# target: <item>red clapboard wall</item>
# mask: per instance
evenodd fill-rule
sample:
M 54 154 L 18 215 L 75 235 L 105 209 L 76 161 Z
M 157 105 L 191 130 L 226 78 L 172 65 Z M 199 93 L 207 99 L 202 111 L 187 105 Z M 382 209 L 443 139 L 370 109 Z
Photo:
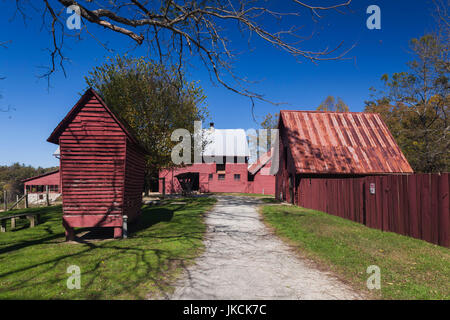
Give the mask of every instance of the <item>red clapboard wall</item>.
M 303 207 L 321 211 L 364 224 L 369 227 L 413 237 L 446 247 L 450 247 L 450 217 L 449 172 L 440 174 L 421 174 L 403 175 L 371 176 L 360 178 L 301 178 L 299 184 L 299 192 L 296 203 Z
M 60 145 L 60 169 L 63 205 L 63 224 L 66 229 L 66 235 L 68 239 L 74 239 L 73 227 L 114 227 L 114 237 L 122 237 L 123 216 L 127 215 L 131 221 L 137 218 L 141 208 L 145 163 L 144 150 L 139 146 L 137 141 L 131 133 L 106 105 L 93 89 L 88 89 L 82 97 L 49 137 L 48 141 Z

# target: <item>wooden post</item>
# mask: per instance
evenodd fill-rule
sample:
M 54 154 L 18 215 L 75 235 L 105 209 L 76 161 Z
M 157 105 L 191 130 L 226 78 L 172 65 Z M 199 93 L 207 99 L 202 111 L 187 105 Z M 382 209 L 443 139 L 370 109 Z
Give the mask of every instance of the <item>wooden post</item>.
M 34 215 L 31 215 L 27 216 L 27 217 L 30 222 L 30 227 L 32 228 L 36 226 L 36 219 Z
M 11 218 L 11 228 L 12 230 L 16 228 L 16 219 L 18 218 Z
M 2 220 L 1 219 L 0 226 L 0 232 L 6 232 L 6 219 Z
M 4 211 L 7 211 L 7 192 L 8 191 L 4 190 Z
M 161 179 L 163 179 L 163 180 L 162 195 L 163 200 L 165 197 L 165 177 Z
M 50 206 L 49 195 L 49 188 L 47 184 L 46 187 L 46 205 L 49 206 Z
M 123 218 L 122 236 L 125 240 L 128 236 L 128 219 L 127 215 L 124 215 Z
M 75 239 L 75 232 L 74 228 L 69 226 L 65 220 L 63 218 L 63 226 L 65 229 L 66 242 L 67 241 L 74 241 Z
M 28 192 L 26 188 L 25 193 L 25 208 L 28 208 L 29 207 L 28 202 Z

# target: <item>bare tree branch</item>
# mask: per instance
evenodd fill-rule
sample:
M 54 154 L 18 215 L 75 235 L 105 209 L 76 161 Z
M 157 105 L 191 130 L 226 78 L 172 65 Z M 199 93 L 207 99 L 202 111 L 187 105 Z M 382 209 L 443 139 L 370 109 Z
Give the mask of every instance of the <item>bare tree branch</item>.
M 323 12 L 331 10 L 337 11 L 350 5 L 352 0 L 336 0 L 330 5 L 311 4 L 298 0 L 290 0 L 299 8 L 291 12 L 278 12 L 271 9 L 272 3 L 260 0 L 218 0 L 202 1 L 188 0 L 184 1 L 168 0 L 151 1 L 147 0 L 84 1 L 66 0 L 42 0 L 45 5 L 45 12 L 52 36 L 53 46 L 50 50 L 51 64 L 47 77 L 55 71 L 57 65 L 64 71 L 63 63 L 65 59 L 62 53 L 63 39 L 66 35 L 64 28 L 67 17 L 62 9 L 77 5 L 84 24 L 88 23 L 103 27 L 108 31 L 124 35 L 129 38 L 139 46 L 145 43 L 150 48 L 149 57 L 157 57 L 161 61 L 177 64 L 180 69 L 194 57 L 199 57 L 215 81 L 231 91 L 250 98 L 266 101 L 263 96 L 248 89 L 248 80 L 238 75 L 232 67 L 237 57 L 233 49 L 233 44 L 227 37 L 231 28 L 236 28 L 242 33 L 247 35 L 249 39 L 255 35 L 266 43 L 292 56 L 300 61 L 305 59 L 312 62 L 341 59 L 353 47 L 345 48 L 341 42 L 333 47 L 315 51 L 303 48 L 305 36 L 300 33 L 303 28 L 294 24 L 300 17 L 302 10 L 309 11 L 317 18 L 321 18 Z M 285 25 L 274 31 L 271 19 Z M 15 0 L 22 13 L 24 8 L 18 4 L 24 0 Z

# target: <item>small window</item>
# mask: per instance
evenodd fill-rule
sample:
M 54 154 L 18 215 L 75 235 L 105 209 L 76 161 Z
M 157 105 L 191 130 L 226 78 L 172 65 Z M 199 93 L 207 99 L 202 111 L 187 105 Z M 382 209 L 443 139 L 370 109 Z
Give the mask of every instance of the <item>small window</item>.
M 240 174 L 234 174 L 234 180 L 236 181 L 240 181 Z
M 225 164 L 216 164 L 216 172 L 219 171 L 225 171 Z
M 225 174 L 219 174 L 218 176 L 218 180 L 225 180 Z
M 214 174 L 210 173 L 208 178 L 209 178 L 210 181 L 213 180 L 213 175 Z

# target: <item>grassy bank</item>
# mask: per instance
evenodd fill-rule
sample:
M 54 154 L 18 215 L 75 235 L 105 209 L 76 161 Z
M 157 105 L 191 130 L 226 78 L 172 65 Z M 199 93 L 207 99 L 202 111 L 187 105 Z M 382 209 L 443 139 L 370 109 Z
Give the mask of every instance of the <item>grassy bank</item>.
M 356 288 L 368 293 L 370 297 L 389 299 L 450 299 L 450 250 L 424 241 L 391 233 L 368 228 L 360 224 L 324 213 L 293 206 L 281 205 L 267 205 L 262 208 L 264 220 L 281 237 L 298 249 L 298 253 L 307 257 L 316 262 L 322 267 L 333 271 L 349 282 Z M 381 290 L 368 290 L 365 283 L 370 275 L 365 272 L 369 265 L 378 265 L 381 270 Z
M 205 229 L 203 221 L 203 213 L 210 209 L 215 201 L 213 198 L 191 198 L 164 201 L 160 206 L 144 207 L 140 221 L 130 227 L 129 239 L 115 240 L 91 240 L 95 238 L 113 236 L 111 230 L 89 232 L 85 229 L 77 230 L 80 243 L 65 243 L 64 230 L 61 224 L 61 207 L 36 208 L 27 210 L 41 212 L 41 224 L 34 228 L 19 227 L 16 231 L 10 231 L 0 234 L 0 299 L 143 299 L 167 293 L 173 280 L 201 251 L 203 247 L 202 240 Z M 81 289 L 68 290 L 66 283 L 69 276 L 66 269 L 71 265 L 78 265 L 81 270 Z M 21 220 L 20 224 L 27 224 L 26 220 Z M 111 231 L 110 235 L 104 235 L 105 231 Z M 19 213 L 25 210 L 18 210 L 13 213 Z

